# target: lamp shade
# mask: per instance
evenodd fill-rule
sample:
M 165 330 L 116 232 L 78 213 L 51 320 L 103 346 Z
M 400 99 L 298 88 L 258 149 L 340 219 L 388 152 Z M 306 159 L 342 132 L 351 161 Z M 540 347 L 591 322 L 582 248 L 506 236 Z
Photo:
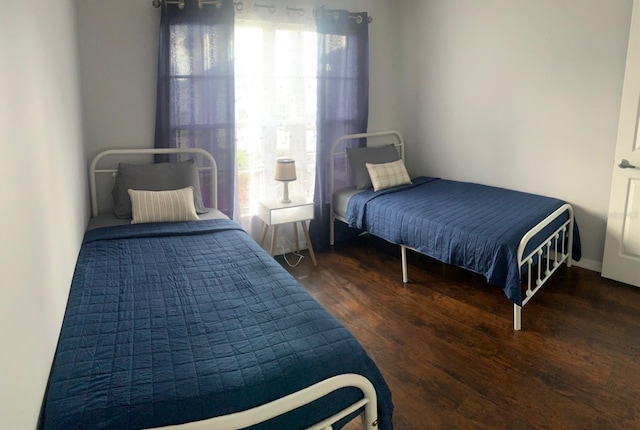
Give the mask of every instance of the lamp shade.
M 296 175 L 295 162 L 293 159 L 278 159 L 276 163 L 275 174 L 275 180 L 284 182 L 293 181 L 297 179 Z

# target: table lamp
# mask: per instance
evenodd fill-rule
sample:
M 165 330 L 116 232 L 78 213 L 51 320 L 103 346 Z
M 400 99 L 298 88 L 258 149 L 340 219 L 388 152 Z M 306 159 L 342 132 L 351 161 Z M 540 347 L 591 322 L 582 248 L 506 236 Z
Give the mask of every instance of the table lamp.
M 292 159 L 284 159 L 277 159 L 275 173 L 275 180 L 283 182 L 284 187 L 283 196 L 280 201 L 283 203 L 291 203 L 291 200 L 289 198 L 288 183 L 297 179 L 296 174 L 295 165 L 295 161 Z

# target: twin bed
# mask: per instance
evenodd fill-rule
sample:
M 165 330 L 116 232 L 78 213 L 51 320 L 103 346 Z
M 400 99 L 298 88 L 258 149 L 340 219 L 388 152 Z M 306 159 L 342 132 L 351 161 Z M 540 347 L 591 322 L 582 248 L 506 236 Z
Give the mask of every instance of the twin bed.
M 234 223 L 216 210 L 216 161 L 203 150 L 112 150 L 98 155 L 91 165 L 92 218 L 80 251 L 39 426 L 44 429 L 132 429 L 160 427 L 226 429 L 254 428 L 259 429 L 339 428 L 361 413 L 365 429 L 392 429 L 392 396 L 378 368 L 353 336 L 340 323 L 329 315 L 289 274 Z M 122 184 L 125 168 L 96 168 L 107 157 L 147 156 L 150 152 L 163 154 L 182 153 L 202 159 L 196 164 L 183 161 L 178 187 L 200 188 L 188 183 L 195 168 L 212 182 L 201 187 L 209 192 L 213 208 L 202 210 L 198 221 L 144 222 L 137 198 L 131 192 L 132 220 L 113 217 L 113 213 L 98 215 L 98 175 L 109 178 L 115 174 L 114 199 L 121 199 L 116 189 L 157 181 L 156 172 L 135 173 Z M 188 200 L 184 204 L 194 209 L 200 204 Z M 174 216 L 163 211 L 159 218 Z M 149 193 L 154 199 L 162 195 Z
M 521 309 L 564 262 L 569 267 L 573 259 L 580 260 L 580 240 L 571 205 L 558 199 L 494 187 L 427 177 L 409 178 L 404 169 L 404 140 L 396 130 L 342 136 L 334 142 L 331 152 L 330 190 L 333 197 L 331 204 L 330 242 L 334 242 L 335 220 L 340 221 L 401 246 L 403 282 L 408 282 L 407 249 L 414 250 L 446 263 L 453 264 L 484 275 L 489 283 L 500 287 L 513 305 L 513 324 L 515 330 L 521 330 Z M 370 186 L 366 181 L 367 170 L 371 177 L 376 174 L 382 179 Z M 341 187 L 338 183 L 348 184 L 352 176 L 356 186 Z M 395 170 L 380 166 L 395 166 Z M 363 140 L 366 145 L 356 147 Z

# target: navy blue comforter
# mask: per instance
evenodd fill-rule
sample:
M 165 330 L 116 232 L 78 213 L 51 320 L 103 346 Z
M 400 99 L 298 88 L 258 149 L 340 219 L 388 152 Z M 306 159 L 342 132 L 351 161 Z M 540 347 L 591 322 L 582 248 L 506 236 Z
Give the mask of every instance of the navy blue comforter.
M 287 272 L 230 220 L 213 220 L 199 222 L 146 224 L 97 229 L 86 233 L 78 260 L 40 423 L 44 429 L 136 429 L 188 422 L 236 412 L 265 403 L 337 374 L 358 373 L 371 380 L 377 390 L 380 429 L 391 429 L 392 402 L 390 392 L 378 369 L 354 337 L 322 308 Z M 298 429 L 330 416 L 337 408 L 362 397 L 357 389 L 343 389 L 314 403 L 255 428 Z
M 406 245 L 443 262 L 460 266 L 484 275 L 489 283 L 500 286 L 511 302 L 522 305 L 521 275 L 517 260 L 517 249 L 524 234 L 565 203 L 557 199 L 489 186 L 424 177 L 418 177 L 409 185 L 376 192 L 369 190 L 358 193 L 350 199 L 347 209 L 346 220 L 351 227 L 362 229 L 395 244 Z M 569 218 L 566 214 L 539 234 L 529 244 L 528 249 L 533 249 Z M 580 260 L 580 239 L 576 223 L 574 230 L 573 259 Z

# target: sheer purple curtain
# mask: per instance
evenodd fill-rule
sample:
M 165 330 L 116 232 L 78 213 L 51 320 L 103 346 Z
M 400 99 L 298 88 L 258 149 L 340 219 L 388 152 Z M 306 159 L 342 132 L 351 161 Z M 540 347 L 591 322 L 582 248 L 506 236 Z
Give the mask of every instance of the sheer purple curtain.
M 186 0 L 184 8 L 180 9 L 177 4 L 162 3 L 159 45 L 155 148 L 201 148 L 210 152 L 216 160 L 218 167 L 218 208 L 228 216 L 233 218 L 235 171 L 235 126 L 233 42 L 234 32 L 234 6 L 232 0 L 223 0 L 222 5 L 201 4 L 196 0 Z M 207 181 L 202 181 L 203 193 L 208 198 Z M 205 199 L 205 205 L 212 204 Z
M 316 176 L 314 197 L 315 209 L 315 219 L 311 222 L 310 230 L 313 246 L 318 249 L 326 249 L 329 245 L 330 159 L 331 146 L 338 137 L 348 134 L 367 132 L 369 104 L 369 59 L 368 16 L 367 12 L 353 13 L 343 10 L 329 10 L 321 8 L 315 12 L 318 36 L 318 96 L 317 131 Z M 340 228 L 342 223 L 336 223 L 336 241 L 353 234 L 353 229 Z M 336 190 L 348 185 L 350 181 L 350 177 L 342 177 L 336 187 Z M 347 171 L 336 167 L 336 171 Z

